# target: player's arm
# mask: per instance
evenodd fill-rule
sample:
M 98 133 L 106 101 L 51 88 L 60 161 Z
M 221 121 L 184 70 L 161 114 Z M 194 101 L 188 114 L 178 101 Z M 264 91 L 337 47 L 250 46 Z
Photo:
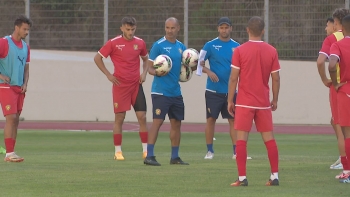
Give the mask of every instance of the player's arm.
M 199 72 L 198 69 L 201 69 L 199 77 L 202 73 L 206 73 L 213 83 L 214 82 L 218 82 L 219 80 L 219 79 L 215 73 L 210 70 L 210 68 L 205 67 L 205 62 L 210 56 L 210 51 L 205 50 L 206 47 L 207 49 L 207 45 L 206 45 L 203 47 L 205 48 L 200 51 L 199 60 L 197 66 L 197 73 Z
M 94 58 L 94 61 L 97 66 L 108 79 L 110 81 L 114 84 L 117 85 L 119 85 L 119 81 L 116 78 L 116 77 L 111 74 L 106 67 L 102 59 L 103 58 L 105 58 L 99 53 L 97 53 Z
M 140 78 L 140 83 L 141 83 L 145 82 L 149 66 L 148 65 L 148 61 L 149 57 L 148 59 L 148 54 L 145 56 L 141 56 L 141 58 L 143 62 L 143 71 Z
M 336 65 L 338 61 L 338 57 L 334 55 L 331 55 L 329 61 L 329 72 L 331 79 L 333 85 L 336 86 L 337 86 L 338 83 L 337 78 L 337 70 Z
M 272 111 L 275 111 L 277 109 L 277 105 L 279 93 L 280 87 L 280 79 L 279 70 L 275 71 L 271 73 L 272 83 L 272 95 L 273 97 L 271 103 L 271 107 Z
M 234 95 L 236 91 L 238 81 L 240 70 L 241 69 L 231 66 L 231 72 L 229 80 L 228 95 L 227 101 L 228 103 L 228 111 L 231 116 L 234 116 L 235 105 L 233 101 L 234 99 Z
M 6 38 L 1 38 L 0 41 L 0 58 L 5 58 L 7 55 L 9 47 L 8 48 L 8 43 Z M 0 73 L 0 79 L 4 81 L 6 83 L 10 83 L 10 78 L 2 73 Z
M 319 75 L 321 79 L 325 86 L 329 87 L 331 85 L 331 81 L 327 78 L 325 68 L 325 63 L 327 59 L 327 56 L 325 54 L 321 53 L 319 53 L 319 55 L 317 59 L 317 66 Z

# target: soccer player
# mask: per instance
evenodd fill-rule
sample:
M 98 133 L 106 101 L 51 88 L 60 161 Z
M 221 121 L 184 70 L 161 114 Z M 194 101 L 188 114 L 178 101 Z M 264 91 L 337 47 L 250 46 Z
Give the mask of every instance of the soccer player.
M 142 84 L 146 79 L 148 68 L 147 64 L 148 58 L 148 54 L 145 42 L 140 38 L 134 36 L 136 29 L 136 20 L 132 17 L 124 17 L 121 22 L 122 24 L 120 28 L 122 32 L 122 34 L 108 41 L 98 52 L 95 56 L 94 60 L 99 69 L 105 74 L 107 78 L 113 85 L 112 91 L 113 97 L 113 104 L 115 116 L 113 135 L 115 150 L 114 160 L 124 160 L 121 147 L 122 143 L 122 127 L 125 117 L 126 111 L 129 111 L 133 105 L 139 124 L 139 134 L 143 149 L 143 153 L 142 157 L 145 158 L 147 154 L 147 140 L 148 136 L 146 120 L 146 101 L 143 89 Z M 108 71 L 102 59 L 103 58 L 107 58 L 109 55 L 114 65 L 114 73 L 112 74 Z M 140 76 L 140 56 L 143 62 L 143 71 Z
M 6 119 L 4 131 L 4 141 L 6 149 L 6 155 L 3 161 L 12 162 L 21 162 L 25 159 L 21 157 L 14 152 L 17 136 L 20 115 L 23 107 L 25 95 L 27 88 L 29 77 L 30 47 L 23 41 L 29 33 L 30 28 L 32 24 L 31 20 L 25 16 L 19 16 L 14 23 L 14 31 L 11 36 L 6 36 L 0 40 L 0 101 L 3 113 Z
M 326 37 L 322 45 L 317 61 L 318 71 L 321 79 L 324 85 L 329 88 L 330 92 L 329 93 L 330 105 L 332 116 L 331 120 L 331 124 L 335 132 L 337 138 L 340 157 L 340 161 L 343 167 L 343 171 L 338 175 L 335 176 L 335 178 L 340 179 L 347 178 L 350 174 L 350 167 L 347 162 L 345 150 L 344 140 L 344 136 L 339 125 L 338 120 L 337 101 L 336 97 L 336 92 L 333 86 L 331 86 L 331 80 L 327 78 L 325 70 L 325 63 L 328 58 L 330 54 L 330 48 L 332 44 L 340 40 L 344 37 L 341 31 L 342 29 L 341 20 L 349 13 L 349 9 L 339 8 L 341 9 L 336 9 L 333 13 L 334 24 L 334 28 L 335 32 Z
M 280 66 L 276 49 L 270 45 L 261 40 L 264 33 L 264 21 L 260 17 L 254 16 L 249 20 L 247 30 L 249 37 L 249 41 L 236 48 L 232 58 L 231 72 L 229 84 L 228 103 L 228 111 L 233 116 L 235 111 L 235 120 L 234 127 L 237 131 L 237 139 L 236 146 L 237 155 L 236 160 L 239 178 L 230 186 L 248 186 L 248 182 L 246 176 L 246 168 L 247 146 L 249 132 L 251 129 L 253 119 L 257 129 L 260 132 L 266 147 L 271 168 L 271 173 L 269 181 L 265 184 L 268 186 L 275 186 L 279 185 L 278 172 L 278 150 L 276 142 L 274 138 L 273 131 L 272 111 L 276 111 L 280 84 L 280 78 L 279 74 Z M 269 99 L 269 81 L 270 75 L 272 78 L 272 93 L 273 97 L 271 103 Z M 236 106 L 233 101 L 234 95 L 237 86 L 237 82 L 239 92 L 237 96 Z
M 341 127 L 344 134 L 345 142 L 344 141 L 345 147 L 346 157 L 347 163 L 350 163 L 350 106 L 350 55 L 350 15 L 348 15 L 343 17 L 341 21 L 343 33 L 345 38 L 337 42 L 333 43 L 330 49 L 329 71 L 331 78 L 334 90 L 337 91 L 336 95 L 337 103 L 337 107 L 339 116 L 338 119 L 338 123 Z M 350 183 L 350 177 L 346 176 L 339 182 L 344 183 Z M 335 18 L 335 24 L 338 19 Z M 338 61 L 339 63 L 337 67 Z
M 182 57 L 182 53 L 186 48 L 181 42 L 176 39 L 180 28 L 179 22 L 176 18 L 172 17 L 165 20 L 165 36 L 154 43 L 150 52 L 149 65 L 149 74 L 154 75 L 151 92 L 153 108 L 153 122 L 149 132 L 147 151 L 147 156 L 143 163 L 147 165 L 160 166 L 161 164 L 157 162 L 154 153 L 154 148 L 157 138 L 159 130 L 164 121 L 166 114 L 168 114 L 171 126 L 170 132 L 171 148 L 171 155 L 170 164 L 190 165 L 179 158 L 179 149 L 181 134 L 181 121 L 184 120 L 184 103 L 180 88 L 179 81 Z M 168 74 L 164 73 L 157 73 L 153 66 L 153 59 L 162 54 L 168 55 L 172 61 L 172 68 Z
M 216 120 L 221 112 L 221 117 L 228 120 L 230 130 L 230 134 L 233 146 L 233 159 L 236 158 L 235 150 L 236 146 L 236 134 L 234 128 L 234 118 L 227 112 L 227 102 L 228 84 L 231 68 L 231 59 L 233 52 L 239 45 L 239 43 L 230 38 L 230 34 L 232 31 L 232 23 L 228 17 L 221 17 L 218 22 L 217 27 L 219 33 L 218 37 L 206 43 L 200 53 L 197 68 L 197 75 L 201 75 L 202 71 L 208 75 L 205 94 L 206 106 L 206 125 L 205 132 L 206 138 L 207 152 L 204 159 L 213 159 L 214 155 L 213 140 Z M 205 61 L 209 59 L 210 68 L 205 68 Z M 235 93 L 234 102 L 235 102 L 236 95 Z

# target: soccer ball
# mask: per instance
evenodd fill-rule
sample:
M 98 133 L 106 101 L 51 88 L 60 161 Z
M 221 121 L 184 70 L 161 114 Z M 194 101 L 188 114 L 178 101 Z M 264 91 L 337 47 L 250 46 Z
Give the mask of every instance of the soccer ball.
M 182 54 L 182 62 L 185 66 L 192 67 L 197 66 L 198 61 L 199 57 L 199 54 L 197 50 L 192 48 L 189 48 L 185 50 L 184 51 Z
M 193 72 L 191 68 L 192 67 L 186 67 L 188 66 L 181 65 L 180 77 L 179 81 L 182 82 L 186 82 L 190 80 L 192 76 Z
M 153 63 L 153 67 L 154 67 L 157 73 L 161 73 L 161 74 L 165 73 L 169 73 L 172 67 L 172 61 L 170 57 L 166 55 L 161 55 L 157 56 Z

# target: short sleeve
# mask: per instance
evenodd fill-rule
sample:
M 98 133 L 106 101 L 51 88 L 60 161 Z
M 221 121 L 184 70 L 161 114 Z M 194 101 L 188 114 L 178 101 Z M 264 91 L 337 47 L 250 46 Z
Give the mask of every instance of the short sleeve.
M 211 54 L 210 45 L 211 44 L 207 43 L 203 46 L 203 51 L 205 51 L 205 55 L 204 60 L 205 60 L 209 59 Z
M 339 59 L 341 58 L 341 54 L 340 49 L 338 43 L 335 43 L 331 45 L 330 52 L 330 56 L 335 56 Z
M 240 53 L 240 52 L 239 48 L 236 48 L 232 56 L 231 65 L 232 68 L 240 69 L 241 68 Z
M 278 72 L 280 69 L 280 67 L 278 55 L 277 51 L 275 49 L 275 53 L 272 66 L 272 70 L 271 73 Z
M 0 41 L 0 58 L 5 58 L 7 56 L 9 47 L 8 44 L 8 42 L 6 38 L 1 38 Z
M 161 55 L 160 51 L 159 48 L 160 50 L 159 44 L 155 43 L 154 43 L 151 49 L 150 53 L 149 60 L 153 60 L 151 61 L 155 60 L 158 55 Z
M 112 42 L 110 39 L 109 41 L 107 41 L 105 45 L 98 51 L 101 56 L 105 58 L 107 58 L 112 52 L 113 51 Z
M 140 56 L 144 57 L 145 56 L 148 54 L 146 43 L 142 40 L 142 46 L 143 46 L 141 51 Z

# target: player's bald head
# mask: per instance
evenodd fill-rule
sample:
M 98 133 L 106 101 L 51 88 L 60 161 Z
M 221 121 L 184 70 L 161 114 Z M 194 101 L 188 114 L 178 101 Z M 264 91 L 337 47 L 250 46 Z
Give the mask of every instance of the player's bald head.
M 343 30 L 347 33 L 350 33 L 350 15 L 348 15 L 344 17 L 341 22 L 342 22 L 342 26 Z
M 175 23 L 175 25 L 179 25 L 178 19 L 175 18 L 175 17 L 172 17 L 168 18 L 165 22 L 165 24 L 170 23 L 168 22 Z
M 253 16 L 248 22 L 248 28 L 250 32 L 253 36 L 261 36 L 263 32 L 265 25 L 264 20 L 260 17 L 256 16 Z

